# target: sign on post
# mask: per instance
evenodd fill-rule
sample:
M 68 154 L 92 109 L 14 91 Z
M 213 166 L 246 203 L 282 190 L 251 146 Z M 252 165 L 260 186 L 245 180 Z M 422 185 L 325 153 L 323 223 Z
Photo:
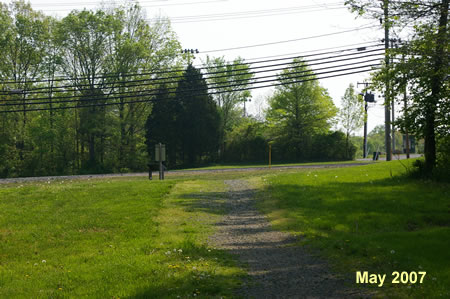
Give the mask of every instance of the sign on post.
M 161 161 L 166 161 L 166 149 L 164 144 L 160 144 L 156 144 L 158 145 L 155 145 L 155 161 L 159 162 L 161 157 Z M 161 156 L 160 154 L 160 145 L 161 145 Z
M 166 160 L 166 154 L 165 145 L 160 143 L 156 145 L 155 146 L 155 159 L 158 163 L 159 161 L 159 178 L 160 180 L 164 180 L 164 166 L 162 162 Z

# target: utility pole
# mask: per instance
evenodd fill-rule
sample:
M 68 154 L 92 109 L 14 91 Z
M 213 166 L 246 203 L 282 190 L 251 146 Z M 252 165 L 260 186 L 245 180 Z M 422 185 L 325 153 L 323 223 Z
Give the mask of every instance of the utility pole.
M 363 158 L 366 158 L 367 156 L 367 130 L 368 112 L 368 104 L 365 100 L 364 111 L 365 109 L 364 122 L 364 133 Z
M 404 92 L 403 96 L 404 104 L 404 118 L 406 123 L 405 126 L 405 143 L 406 156 L 408 160 L 410 157 L 409 135 L 408 128 L 408 121 L 407 98 L 407 85 L 406 76 L 407 75 L 403 74 L 404 84 Z M 403 53 L 402 58 L 402 62 L 404 62 L 405 57 Z
M 391 100 L 392 108 L 392 118 L 391 122 L 392 130 L 392 152 L 395 153 L 395 127 L 394 123 L 395 119 L 395 99 L 393 99 Z M 398 42 L 401 42 L 401 39 L 392 39 L 390 40 L 391 44 L 391 48 L 398 48 Z
M 408 160 L 410 157 L 409 137 L 409 134 L 407 126 L 405 126 L 405 134 L 406 152 L 406 156 Z M 406 122 L 407 120 L 407 90 L 406 85 L 405 83 L 404 96 L 404 110 L 405 116 L 404 114 L 405 120 Z
M 246 104 L 247 100 L 249 102 L 252 100 L 250 99 L 244 99 L 243 102 L 244 102 L 244 106 L 243 117 L 246 117 Z
M 364 106 L 365 113 L 364 116 L 364 133 L 363 152 L 363 158 L 366 158 L 368 153 L 367 152 L 367 130 L 368 112 L 368 102 L 369 102 L 364 94 L 361 94 L 364 98 L 365 105 Z M 364 82 L 363 83 L 357 82 L 357 87 L 359 87 L 359 85 L 363 85 L 366 89 L 370 83 Z
M 392 161 L 391 142 L 391 131 L 390 124 L 391 122 L 390 117 L 390 113 L 391 95 L 390 88 L 389 67 L 390 61 L 388 53 L 389 47 L 389 26 L 390 26 L 388 18 L 389 18 L 389 8 L 388 6 L 389 0 L 383 0 L 384 18 L 384 22 L 385 36 L 384 40 L 385 44 L 385 53 L 386 75 L 386 79 L 385 86 L 386 84 L 385 97 L 385 104 L 384 102 L 385 110 L 385 141 L 386 157 L 386 161 Z
M 192 58 L 195 59 L 195 56 L 193 54 L 196 53 L 194 54 L 199 54 L 199 50 L 197 49 L 185 49 L 180 52 L 183 54 L 188 54 L 188 65 L 192 64 L 191 63 L 191 54 L 192 56 Z

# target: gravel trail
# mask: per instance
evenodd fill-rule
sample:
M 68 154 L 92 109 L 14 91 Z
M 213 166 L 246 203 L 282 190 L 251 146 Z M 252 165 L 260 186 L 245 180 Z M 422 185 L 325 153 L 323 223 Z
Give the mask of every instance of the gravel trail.
M 235 295 L 239 297 L 252 298 L 368 298 L 359 290 L 350 289 L 345 285 L 350 285 L 352 281 L 346 282 L 329 271 L 326 263 L 319 258 L 311 255 L 302 247 L 294 246 L 295 238 L 290 234 L 273 230 L 269 222 L 255 207 L 253 192 L 246 181 L 239 180 L 224 181 L 229 186 L 228 214 L 217 224 L 218 228 L 217 233 L 210 238 L 211 245 L 227 250 L 236 256 L 242 264 L 247 266 L 250 278 Z

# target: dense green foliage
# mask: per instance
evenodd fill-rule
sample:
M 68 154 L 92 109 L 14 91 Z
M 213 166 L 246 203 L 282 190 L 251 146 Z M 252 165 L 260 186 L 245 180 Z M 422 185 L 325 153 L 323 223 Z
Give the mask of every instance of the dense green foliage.
M 346 145 L 349 149 L 351 141 L 350 138 L 350 135 L 363 126 L 365 116 L 364 113 L 364 104 L 362 98 L 356 94 L 353 84 L 350 84 L 346 90 L 344 95 L 341 99 L 341 107 L 339 115 L 339 119 L 341 124 L 345 131 L 346 135 Z
M 302 61 L 294 60 L 289 67 L 278 75 L 279 86 L 270 98 L 266 119 L 255 120 L 242 111 L 242 104 L 250 100 L 254 73 L 241 57 L 229 63 L 222 58 L 207 58 L 204 68 L 185 67 L 184 61 L 187 57 L 180 54 L 180 46 L 168 20 L 162 19 L 148 23 L 140 6 L 130 1 L 119 7 L 113 6 L 95 10 L 74 10 L 62 19 L 56 19 L 35 11 L 22 0 L 17 0 L 8 5 L 0 4 L 0 50 L 4 58 L 0 63 L 0 177 L 33 176 L 88 173 L 123 172 L 147 170 L 147 165 L 154 162 L 154 144 L 165 143 L 167 150 L 167 163 L 169 167 L 191 166 L 220 161 L 232 162 L 263 161 L 267 159 L 269 142 L 273 145 L 274 156 L 279 161 L 290 161 L 352 159 L 355 153 L 351 145 L 345 146 L 342 134 L 330 132 L 330 128 L 337 110 L 326 90 L 317 82 L 311 69 Z M 298 73 L 306 74 L 298 80 Z
M 251 118 L 248 118 L 239 125 L 235 126 L 232 131 L 228 133 L 225 143 L 226 144 L 225 149 L 224 161 L 229 162 L 261 162 L 267 160 L 268 156 L 268 143 L 265 134 L 266 127 L 264 123 L 255 120 Z
M 151 80 L 154 76 L 150 72 L 168 70 L 179 66 L 179 44 L 167 20 L 161 19 L 149 25 L 142 10 L 136 3 L 127 2 L 124 6 L 92 11 L 73 11 L 61 20 L 53 19 L 31 9 L 30 5 L 22 1 L 13 1 L 10 5 L 0 4 L 0 51 L 5 59 L 0 62 L 0 111 L 18 111 L 0 114 L 0 154 L 0 177 L 24 176 L 141 170 L 146 168 L 147 158 L 144 134 L 144 123 L 152 108 L 148 103 L 126 103 L 142 99 L 141 94 L 154 86 Z M 141 80 L 142 84 L 136 84 L 135 79 Z
M 263 180 L 265 189 L 260 207 L 269 217 L 276 228 L 301 235 L 301 243 L 321 249 L 321 253 L 332 261 L 336 267 L 345 273 L 354 275 L 355 271 L 365 271 L 387 274 L 386 283 L 382 288 L 377 288 L 381 297 L 406 298 L 431 298 L 448 297 L 450 293 L 450 251 L 448 250 L 450 243 L 448 184 L 424 182 L 411 179 L 405 175 L 405 166 L 411 168 L 410 161 L 397 161 L 388 163 L 383 162 L 372 165 L 341 169 L 315 170 L 304 170 L 298 173 L 269 175 Z M 427 271 L 423 284 L 390 284 L 392 271 Z
M 327 92 L 318 82 L 314 80 L 314 75 L 305 63 L 300 60 L 294 60 L 290 67 L 282 72 L 279 76 L 279 81 L 285 84 L 277 87 L 275 93 L 269 100 L 269 108 L 267 112 L 267 118 L 270 130 L 270 138 L 273 143 L 274 155 L 283 160 L 305 160 L 317 158 L 318 150 L 313 143 L 317 142 L 322 145 L 329 144 L 329 142 L 324 142 L 323 138 L 317 136 L 328 135 L 332 120 L 336 115 L 338 111 Z M 306 74 L 308 81 L 299 82 L 292 77 L 299 72 Z M 320 156 L 324 159 L 334 159 L 339 157 L 331 156 Z M 348 156 L 347 159 L 352 157 Z
M 443 0 L 421 1 L 417 0 L 405 1 L 392 1 L 384 0 L 381 8 L 386 8 L 387 18 L 383 25 L 387 28 L 393 28 L 401 33 L 403 29 L 408 28 L 407 40 L 402 42 L 400 46 L 388 51 L 388 59 L 396 62 L 375 73 L 372 81 L 381 89 L 390 85 L 388 96 L 391 100 L 397 98 L 399 103 L 403 108 L 403 115 L 397 123 L 403 130 L 425 140 L 425 162 L 423 171 L 426 176 L 432 176 L 435 167 L 443 168 L 449 168 L 450 165 L 437 164 L 438 151 L 443 149 L 439 144 L 441 139 L 446 139 L 449 134 L 450 123 L 449 84 L 448 75 L 450 71 L 449 54 L 449 40 L 450 32 L 448 26 L 449 0 Z M 385 18 L 383 9 L 379 10 L 379 2 L 365 0 L 347 0 L 346 4 L 354 11 L 361 15 L 366 15 L 377 20 Z
M 250 100 L 251 96 L 250 90 L 241 90 L 251 86 L 251 80 L 254 76 L 254 73 L 250 72 L 249 67 L 242 58 L 238 58 L 229 63 L 223 58 L 210 58 L 208 55 L 206 63 L 208 73 L 211 73 L 207 80 L 211 87 L 211 92 L 213 92 L 213 98 L 217 105 L 221 118 L 219 140 L 221 157 L 225 158 L 226 153 L 225 148 L 226 140 L 230 132 L 242 119 L 243 112 L 239 108 L 240 104 Z M 218 72 L 225 72 L 223 75 Z
M 172 165 L 192 165 L 213 159 L 216 156 L 219 136 L 220 116 L 215 103 L 208 93 L 206 82 L 203 77 L 200 71 L 191 65 L 189 65 L 178 83 L 176 91 L 173 97 L 168 93 L 167 89 L 161 88 L 156 99 L 155 108 L 149 116 L 146 123 L 148 153 L 154 152 L 154 146 L 159 142 L 166 141 L 169 153 L 169 160 Z

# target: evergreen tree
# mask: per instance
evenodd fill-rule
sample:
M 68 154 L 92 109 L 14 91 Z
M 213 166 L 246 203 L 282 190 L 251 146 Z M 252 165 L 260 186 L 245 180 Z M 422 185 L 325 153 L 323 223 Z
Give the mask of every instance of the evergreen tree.
M 152 110 L 148 117 L 145 125 L 147 150 L 149 155 L 150 161 L 155 161 L 155 145 L 159 143 L 165 144 L 168 155 L 168 159 L 167 163 L 174 165 L 176 164 L 176 152 L 179 147 L 179 144 L 177 136 L 176 123 L 178 108 L 174 102 L 174 97 L 169 92 L 168 88 L 163 84 L 158 90 L 157 94 L 154 98 L 154 103 L 152 107 Z
M 218 148 L 220 121 L 220 116 L 215 103 L 212 98 L 208 93 L 207 84 L 200 71 L 191 65 L 189 65 L 178 85 L 175 98 L 177 105 L 180 105 L 180 110 L 181 114 L 176 116 L 177 138 L 181 143 L 181 155 L 183 163 L 193 164 L 197 162 L 201 162 L 202 158 L 212 158 Z

